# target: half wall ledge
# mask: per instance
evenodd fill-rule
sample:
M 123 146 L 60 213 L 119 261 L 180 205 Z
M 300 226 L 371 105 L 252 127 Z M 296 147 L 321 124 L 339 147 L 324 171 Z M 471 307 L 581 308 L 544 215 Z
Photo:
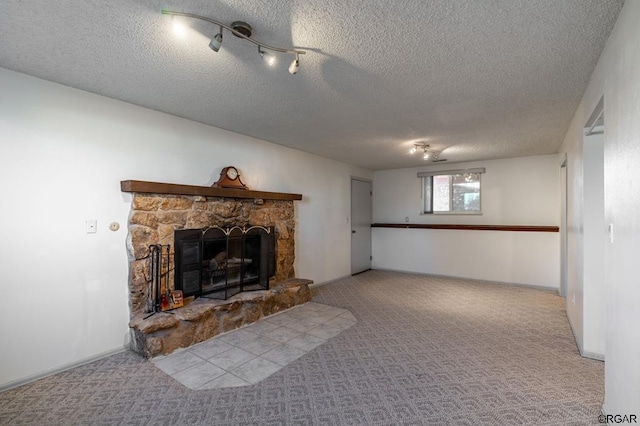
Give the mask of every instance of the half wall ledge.
M 559 226 L 540 226 L 518 225 L 470 225 L 448 224 L 421 224 L 399 223 L 374 223 L 370 225 L 373 228 L 385 228 L 408 229 L 430 229 L 453 230 L 471 230 L 494 231 L 536 232 L 559 232 Z

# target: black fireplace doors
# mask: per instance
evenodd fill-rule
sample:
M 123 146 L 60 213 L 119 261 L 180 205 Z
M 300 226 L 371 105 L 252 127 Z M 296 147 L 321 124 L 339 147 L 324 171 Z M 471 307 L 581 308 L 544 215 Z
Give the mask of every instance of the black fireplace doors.
M 250 226 L 246 228 L 234 227 L 225 229 L 217 227 L 203 229 L 175 230 L 175 288 L 183 291 L 184 296 L 200 296 L 218 299 L 225 299 L 244 291 L 269 289 L 269 278 L 275 275 L 275 227 Z

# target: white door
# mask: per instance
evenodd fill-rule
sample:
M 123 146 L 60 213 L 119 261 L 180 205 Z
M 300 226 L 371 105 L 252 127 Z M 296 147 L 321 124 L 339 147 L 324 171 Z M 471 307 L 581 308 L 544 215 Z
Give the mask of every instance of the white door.
M 352 275 L 371 269 L 371 245 L 372 195 L 371 182 L 354 179 L 352 179 L 351 184 L 351 271 Z

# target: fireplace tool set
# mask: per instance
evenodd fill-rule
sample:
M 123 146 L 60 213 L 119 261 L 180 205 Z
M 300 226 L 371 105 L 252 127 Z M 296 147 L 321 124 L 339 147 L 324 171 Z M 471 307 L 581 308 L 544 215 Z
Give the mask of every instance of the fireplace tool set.
M 170 245 L 149 245 L 150 253 L 150 278 L 147 294 L 147 311 L 149 314 L 143 319 L 146 319 L 159 312 L 163 312 L 183 306 L 182 291 L 171 291 L 169 283 L 169 275 L 171 259 L 170 250 Z

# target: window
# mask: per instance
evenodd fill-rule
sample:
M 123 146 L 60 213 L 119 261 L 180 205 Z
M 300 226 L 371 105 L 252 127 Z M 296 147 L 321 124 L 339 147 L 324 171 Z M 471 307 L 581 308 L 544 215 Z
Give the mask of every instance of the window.
M 481 174 L 485 172 L 485 168 L 476 168 L 478 169 L 425 172 L 418 173 L 418 177 L 422 179 L 423 183 L 423 212 L 427 214 L 436 213 L 445 213 L 476 214 L 481 213 Z

